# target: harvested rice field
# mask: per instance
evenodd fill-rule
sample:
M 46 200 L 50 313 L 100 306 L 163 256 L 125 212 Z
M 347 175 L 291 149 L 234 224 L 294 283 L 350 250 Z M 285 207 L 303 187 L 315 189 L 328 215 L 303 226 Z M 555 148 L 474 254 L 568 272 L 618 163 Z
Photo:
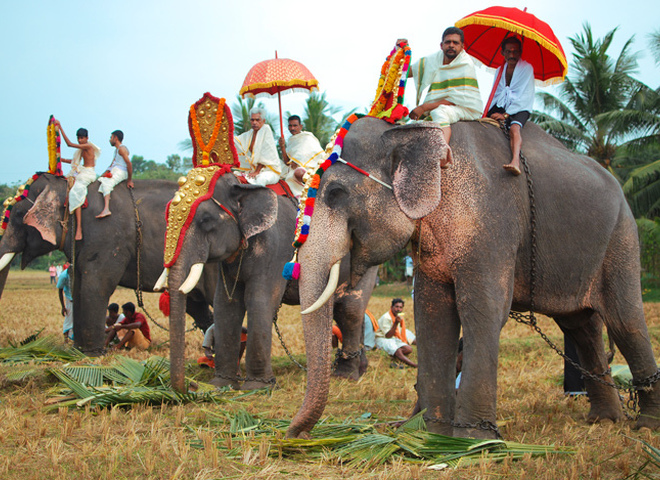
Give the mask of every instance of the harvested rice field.
M 431 469 L 437 462 L 394 453 L 381 464 L 345 450 L 345 457 L 330 448 L 282 448 L 282 430 L 302 403 L 306 375 L 288 359 L 275 333 L 273 337 L 273 365 L 279 388 L 271 392 L 240 395 L 234 392 L 216 393 L 214 402 L 101 407 L 88 404 L 71 408 L 52 406 L 52 399 L 62 395 L 64 385 L 47 370 L 63 367 L 62 362 L 21 364 L 0 363 L 0 479 L 88 479 L 93 478 L 214 479 L 221 478 L 244 479 L 483 479 L 518 478 L 541 479 L 595 479 L 660 478 L 659 458 L 652 458 L 644 449 L 660 448 L 660 440 L 655 432 L 632 430 L 632 421 L 587 425 L 588 402 L 587 397 L 565 398 L 562 387 L 563 362 L 532 329 L 510 321 L 502 333 L 498 382 L 498 424 L 505 441 L 550 446 L 573 452 L 534 456 L 530 453 L 496 462 L 486 457 L 442 470 Z M 368 352 L 369 370 L 358 382 L 332 379 L 329 403 L 323 418 L 324 424 L 366 425 L 381 424 L 375 429 L 382 435 L 396 435 L 382 424 L 407 418 L 415 401 L 416 370 L 390 368 L 390 359 L 380 351 Z M 45 272 L 11 271 L 0 305 L 0 348 L 15 345 L 41 329 L 40 338 L 52 336 L 60 343 L 62 319 L 56 290 Z M 297 360 L 306 363 L 298 307 L 283 306 L 278 321 L 285 342 Z M 200 370 L 194 361 L 201 354 L 202 333 L 194 331 L 187 334 L 188 375 L 203 383 L 211 378 L 211 372 Z M 123 356 L 139 361 L 169 354 L 167 332 L 152 324 L 153 345 L 148 352 L 127 352 Z M 389 308 L 391 296 L 405 291 L 405 286 L 378 286 L 368 308 L 378 316 Z M 647 303 L 645 309 L 656 358 L 660 350 L 660 304 Z M 157 309 L 158 295 L 145 293 L 146 308 L 163 327 L 168 324 Z M 563 344 L 561 332 L 550 319 L 541 318 L 540 325 L 554 343 Z M 123 359 L 115 354 L 101 358 L 75 361 L 75 365 L 115 365 Z M 136 302 L 134 291 L 118 288 L 111 300 L 118 303 Z M 414 326 L 413 303 L 408 296 L 405 309 L 407 325 Z M 29 367 L 36 372 L 16 380 L 17 370 Z M 613 363 L 626 363 L 618 352 Z

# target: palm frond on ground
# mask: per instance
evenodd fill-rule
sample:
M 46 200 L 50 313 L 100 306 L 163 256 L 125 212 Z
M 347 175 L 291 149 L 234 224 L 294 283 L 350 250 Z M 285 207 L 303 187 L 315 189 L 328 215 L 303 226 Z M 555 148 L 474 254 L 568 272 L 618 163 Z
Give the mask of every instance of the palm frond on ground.
M 216 436 L 215 448 L 222 450 L 228 456 L 244 457 L 246 450 L 257 449 L 275 457 L 284 456 L 298 457 L 302 454 L 316 460 L 323 460 L 345 465 L 350 468 L 368 468 L 395 461 L 424 462 L 435 465 L 436 469 L 464 466 L 487 461 L 515 460 L 527 456 L 536 456 L 552 454 L 572 454 L 572 449 L 540 445 L 528 445 L 500 440 L 487 440 L 448 437 L 426 431 L 421 412 L 397 429 L 387 424 L 380 424 L 367 420 L 354 421 L 350 419 L 335 425 L 322 420 L 312 431 L 310 439 L 285 439 L 284 435 L 289 421 L 260 419 L 240 410 L 237 414 L 207 412 L 210 416 L 210 428 L 195 430 L 200 440 L 190 443 L 195 448 L 210 448 L 207 440 L 211 434 Z
M 52 336 L 46 336 L 39 338 L 37 334 L 22 342 L 18 345 L 10 345 L 0 349 L 0 363 L 6 364 L 13 363 L 26 363 L 31 362 L 35 363 L 60 361 L 61 362 L 74 362 L 87 358 L 83 353 L 71 346 L 66 345 L 62 345 L 60 339 Z

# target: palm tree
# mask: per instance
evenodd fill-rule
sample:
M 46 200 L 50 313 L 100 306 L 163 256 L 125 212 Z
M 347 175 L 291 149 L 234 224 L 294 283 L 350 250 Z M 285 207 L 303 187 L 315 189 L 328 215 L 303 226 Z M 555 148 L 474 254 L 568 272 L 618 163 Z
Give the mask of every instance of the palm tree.
M 637 68 L 637 54 L 630 51 L 634 36 L 627 40 L 618 57 L 612 58 L 608 52 L 617 29 L 610 31 L 601 39 L 594 39 L 590 25 L 585 22 L 583 32 L 569 39 L 575 50 L 572 63 L 573 75 L 561 85 L 559 98 L 542 91 L 539 96 L 543 103 L 545 110 L 554 114 L 544 113 L 536 114 L 535 118 L 539 125 L 566 143 L 569 147 L 587 154 L 606 167 L 610 167 L 617 150 L 618 143 L 630 136 L 639 127 L 635 124 L 625 124 L 613 112 L 621 112 L 640 100 L 641 96 L 650 89 L 632 77 Z
M 318 92 L 312 92 L 307 99 L 302 121 L 306 130 L 314 134 L 318 139 L 322 146 L 325 146 L 330 140 L 338 126 L 338 122 L 332 117 L 341 111 L 340 107 L 330 105 L 326 98 L 326 93 L 319 94 Z

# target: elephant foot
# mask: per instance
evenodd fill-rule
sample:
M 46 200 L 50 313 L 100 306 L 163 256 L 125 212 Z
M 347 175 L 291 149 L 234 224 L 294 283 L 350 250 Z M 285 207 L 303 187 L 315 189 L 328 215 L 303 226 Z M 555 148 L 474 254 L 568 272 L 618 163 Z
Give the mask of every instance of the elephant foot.
M 635 429 L 647 428 L 653 430 L 660 430 L 660 416 L 656 415 L 655 416 L 642 413 L 639 417 L 635 425 Z
M 259 379 L 255 379 L 247 378 L 245 382 L 241 385 L 240 390 L 248 391 L 253 390 L 263 389 L 265 388 L 274 389 L 277 385 L 275 377 L 271 377 L 270 379 L 265 379 L 261 378 Z
M 615 423 L 623 419 L 623 412 L 619 403 L 607 405 L 597 406 L 592 403 L 592 406 L 587 417 L 587 422 L 591 424 L 598 423 L 606 421 L 610 421 Z
M 359 370 L 354 369 L 352 365 L 346 365 L 348 364 L 340 365 L 332 372 L 332 376 L 336 377 L 343 378 L 355 381 L 359 380 L 360 376 Z
M 209 383 L 214 386 L 218 388 L 223 388 L 228 386 L 235 390 L 239 390 L 240 385 L 237 379 L 231 379 L 218 376 L 215 376 Z
M 285 438 L 290 439 L 301 439 L 310 440 L 311 436 L 310 432 L 306 431 L 293 431 L 290 429 L 292 428 L 288 429 L 286 433 Z

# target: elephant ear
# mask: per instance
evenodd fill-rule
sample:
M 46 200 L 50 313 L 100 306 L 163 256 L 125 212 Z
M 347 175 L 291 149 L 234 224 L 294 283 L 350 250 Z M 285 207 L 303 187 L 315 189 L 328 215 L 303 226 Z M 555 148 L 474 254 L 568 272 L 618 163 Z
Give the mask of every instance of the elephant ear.
M 278 211 L 278 207 L 277 196 L 271 189 L 253 185 L 238 184 L 232 187 L 236 195 L 238 202 L 238 222 L 244 235 L 246 240 L 271 228 L 276 222 Z
M 24 224 L 36 228 L 39 232 L 43 240 L 55 245 L 57 244 L 57 235 L 56 228 L 57 224 L 60 219 L 60 209 L 62 204 L 57 191 L 53 189 L 48 185 L 37 197 L 32 207 L 25 215 L 23 220 Z
M 451 154 L 450 148 L 445 141 L 441 128 L 434 125 L 421 123 L 396 127 L 383 133 L 382 137 L 388 149 L 392 162 L 394 195 L 402 211 L 411 219 L 419 219 L 431 213 L 439 204 L 441 197 L 441 165 Z

